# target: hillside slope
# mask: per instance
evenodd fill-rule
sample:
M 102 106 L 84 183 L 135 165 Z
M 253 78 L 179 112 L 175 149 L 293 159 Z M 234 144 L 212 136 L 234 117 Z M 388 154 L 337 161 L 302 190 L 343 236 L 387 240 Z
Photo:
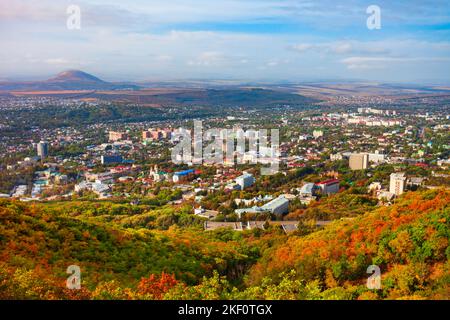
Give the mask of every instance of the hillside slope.
M 197 283 L 202 277 L 212 275 L 212 270 L 216 270 L 230 278 L 238 279 L 247 268 L 256 261 L 257 252 L 238 237 L 225 242 L 213 234 L 208 234 L 191 229 L 180 229 L 176 225 L 166 230 L 150 230 L 139 227 L 135 229 L 122 227 L 119 223 L 109 222 L 126 210 L 130 216 L 139 217 L 140 211 L 133 212 L 128 206 L 103 204 L 81 205 L 76 209 L 69 203 L 61 203 L 57 205 L 31 205 L 18 202 L 0 200 L 0 299 L 36 299 L 67 298 L 71 296 L 64 290 L 67 266 L 78 265 L 82 271 L 82 285 L 88 291 L 93 291 L 98 285 L 113 280 L 122 287 L 135 287 L 140 279 L 155 274 L 168 273 L 187 284 Z M 96 218 L 100 213 L 102 218 Z
M 450 191 L 433 190 L 407 193 L 392 206 L 374 209 L 359 217 L 337 221 L 321 230 L 302 237 L 297 235 L 287 236 L 275 228 L 240 232 L 217 230 L 213 232 L 201 232 L 195 227 L 181 227 L 174 224 L 167 230 L 150 229 L 147 219 L 156 217 L 166 211 L 108 203 L 77 203 L 29 204 L 0 199 L 0 299 L 420 299 L 450 299 L 450 227 Z M 82 291 L 71 291 L 65 288 L 66 267 L 76 264 L 82 268 Z M 379 265 L 382 275 L 382 290 L 369 290 L 366 286 L 369 265 Z M 161 218 L 168 222 L 174 214 L 167 212 Z M 140 223 L 121 223 L 126 220 L 135 220 Z
M 377 297 L 390 299 L 414 297 L 450 298 L 450 249 L 449 245 L 450 233 L 450 191 L 433 191 L 418 193 L 408 193 L 393 206 L 380 208 L 354 219 L 337 221 L 323 230 L 304 237 L 290 237 L 286 243 L 274 249 L 268 251 L 250 271 L 250 283 L 257 284 L 265 277 L 276 279 L 283 272 L 295 270 L 296 278 L 305 281 L 319 280 L 324 289 L 347 288 L 354 298 L 363 291 L 368 276 L 366 272 L 369 265 L 379 265 L 382 275 L 382 289 L 371 293 Z

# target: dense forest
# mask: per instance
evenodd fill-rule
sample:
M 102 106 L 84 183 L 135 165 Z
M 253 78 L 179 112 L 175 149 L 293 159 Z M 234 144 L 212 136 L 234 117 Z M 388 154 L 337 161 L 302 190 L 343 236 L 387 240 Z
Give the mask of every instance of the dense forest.
M 450 295 L 450 250 L 448 244 L 450 236 L 450 192 L 442 189 L 407 193 L 389 207 L 366 206 L 367 212 L 355 216 L 348 214 L 322 229 L 304 234 L 300 230 L 290 235 L 275 227 L 237 232 L 226 229 L 204 232 L 201 223 L 187 208 L 166 206 L 157 209 L 149 205 L 136 206 L 106 202 L 65 202 L 32 204 L 0 199 L 0 299 L 448 299 Z M 66 289 L 67 269 L 72 264 L 81 268 L 81 290 Z M 381 270 L 381 290 L 369 290 L 366 286 L 369 265 L 378 265 Z

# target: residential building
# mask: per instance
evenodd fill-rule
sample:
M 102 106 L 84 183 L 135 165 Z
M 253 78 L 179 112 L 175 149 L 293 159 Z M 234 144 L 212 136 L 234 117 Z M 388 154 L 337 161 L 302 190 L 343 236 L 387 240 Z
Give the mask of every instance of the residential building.
M 320 187 L 322 194 L 331 194 L 338 193 L 339 191 L 339 180 L 335 179 L 332 179 L 324 181 L 317 183 L 317 186 Z
M 185 170 L 180 172 L 176 172 L 173 176 L 173 182 L 176 183 L 184 182 L 188 180 L 195 174 L 195 170 L 193 169 L 188 169 L 190 170 Z
M 288 213 L 289 201 L 285 196 L 280 196 L 275 199 L 264 205 L 260 208 L 264 211 L 268 211 L 272 213 L 273 214 L 286 214 Z
M 303 197 L 311 197 L 317 195 L 317 194 L 320 189 L 321 188 L 313 183 L 308 183 L 304 185 L 303 185 L 301 189 L 300 190 L 300 196 Z
M 37 145 L 37 155 L 42 159 L 46 158 L 48 155 L 48 143 L 44 141 L 40 141 Z
M 240 187 L 240 190 L 243 190 L 251 186 L 255 183 L 255 179 L 252 174 L 245 173 L 244 174 L 240 176 L 235 179 L 236 185 L 237 183 Z
M 102 183 L 113 183 L 114 181 L 113 175 L 112 174 L 107 172 L 99 173 L 93 173 L 87 172 L 86 174 L 85 172 L 85 177 L 86 181 L 91 182 L 99 181 Z
M 172 135 L 172 133 L 171 129 L 165 128 L 167 129 L 151 129 L 142 132 L 142 136 L 144 141 L 150 139 L 155 141 L 159 141 L 163 139 L 170 139 Z
M 90 190 L 92 187 L 92 183 L 85 181 L 83 181 L 78 184 L 76 184 L 74 188 L 75 192 L 79 192 L 85 190 Z
M 92 184 L 92 191 L 97 194 L 100 198 L 105 198 L 109 197 L 110 186 L 100 182 L 96 181 L 96 182 Z
M 410 177 L 407 181 L 407 183 L 408 189 L 412 188 L 416 188 L 422 186 L 425 179 L 422 177 Z
M 351 170 L 362 170 L 367 169 L 369 160 L 369 155 L 365 153 L 360 153 L 362 154 L 351 154 L 349 160 L 349 166 Z
M 343 159 L 343 155 L 339 153 L 335 154 L 331 154 L 330 156 L 330 160 L 333 161 L 338 161 Z
M 387 200 L 389 202 L 393 200 L 395 196 L 395 194 L 391 192 L 384 190 L 382 190 L 378 192 L 377 197 L 380 200 Z
M 207 210 L 201 207 L 199 208 L 194 209 L 194 214 L 199 216 L 202 217 L 210 219 L 216 218 L 219 213 L 218 211 L 212 210 Z
M 101 164 L 104 165 L 115 164 L 122 163 L 123 161 L 123 159 L 121 155 L 102 155 L 101 158 Z
M 368 191 L 370 192 L 374 192 L 374 191 L 376 192 L 381 190 L 382 188 L 382 186 L 380 182 L 372 182 L 368 187 Z
M 150 131 L 144 131 L 143 130 L 142 135 L 143 140 L 147 140 L 152 138 L 152 135 Z
M 377 163 L 381 163 L 385 161 L 386 157 L 386 155 L 382 153 L 380 153 L 376 151 L 375 153 L 369 153 L 368 156 L 368 161 L 370 162 Z
M 405 173 L 392 173 L 390 176 L 390 187 L 389 191 L 397 196 L 401 195 L 404 191 L 405 190 L 406 178 Z
M 121 132 L 110 131 L 109 134 L 109 141 L 114 142 L 123 140 L 127 140 L 128 138 L 128 137 L 127 133 Z
M 265 213 L 268 212 L 272 214 L 283 215 L 288 213 L 289 204 L 289 200 L 284 196 L 282 195 L 260 207 L 256 206 L 249 208 L 236 209 L 235 212 L 241 219 L 242 214 L 249 213 L 257 214 L 261 213 Z

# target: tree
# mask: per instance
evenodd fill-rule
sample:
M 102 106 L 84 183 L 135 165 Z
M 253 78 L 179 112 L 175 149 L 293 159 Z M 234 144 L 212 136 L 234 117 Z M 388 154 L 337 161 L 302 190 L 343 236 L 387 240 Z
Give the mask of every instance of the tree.
M 164 294 L 168 292 L 172 288 L 177 286 L 178 282 L 173 274 L 172 275 L 162 272 L 159 276 L 152 274 L 147 278 L 142 278 L 138 285 L 138 290 L 139 294 L 143 295 L 147 295 L 154 299 L 159 300 L 163 298 Z

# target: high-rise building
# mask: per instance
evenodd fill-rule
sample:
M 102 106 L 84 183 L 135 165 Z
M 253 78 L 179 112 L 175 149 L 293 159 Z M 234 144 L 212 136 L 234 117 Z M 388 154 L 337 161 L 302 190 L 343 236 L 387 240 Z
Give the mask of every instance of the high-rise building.
M 362 170 L 367 169 L 369 156 L 370 155 L 362 153 L 360 154 L 351 154 L 349 160 L 349 166 L 351 170 Z
M 405 173 L 392 173 L 390 176 L 390 187 L 389 191 L 394 194 L 398 196 L 402 194 L 404 191 L 406 182 L 406 178 Z
M 37 152 L 38 156 L 42 159 L 46 158 L 48 155 L 48 143 L 44 141 L 40 141 L 37 145 Z

